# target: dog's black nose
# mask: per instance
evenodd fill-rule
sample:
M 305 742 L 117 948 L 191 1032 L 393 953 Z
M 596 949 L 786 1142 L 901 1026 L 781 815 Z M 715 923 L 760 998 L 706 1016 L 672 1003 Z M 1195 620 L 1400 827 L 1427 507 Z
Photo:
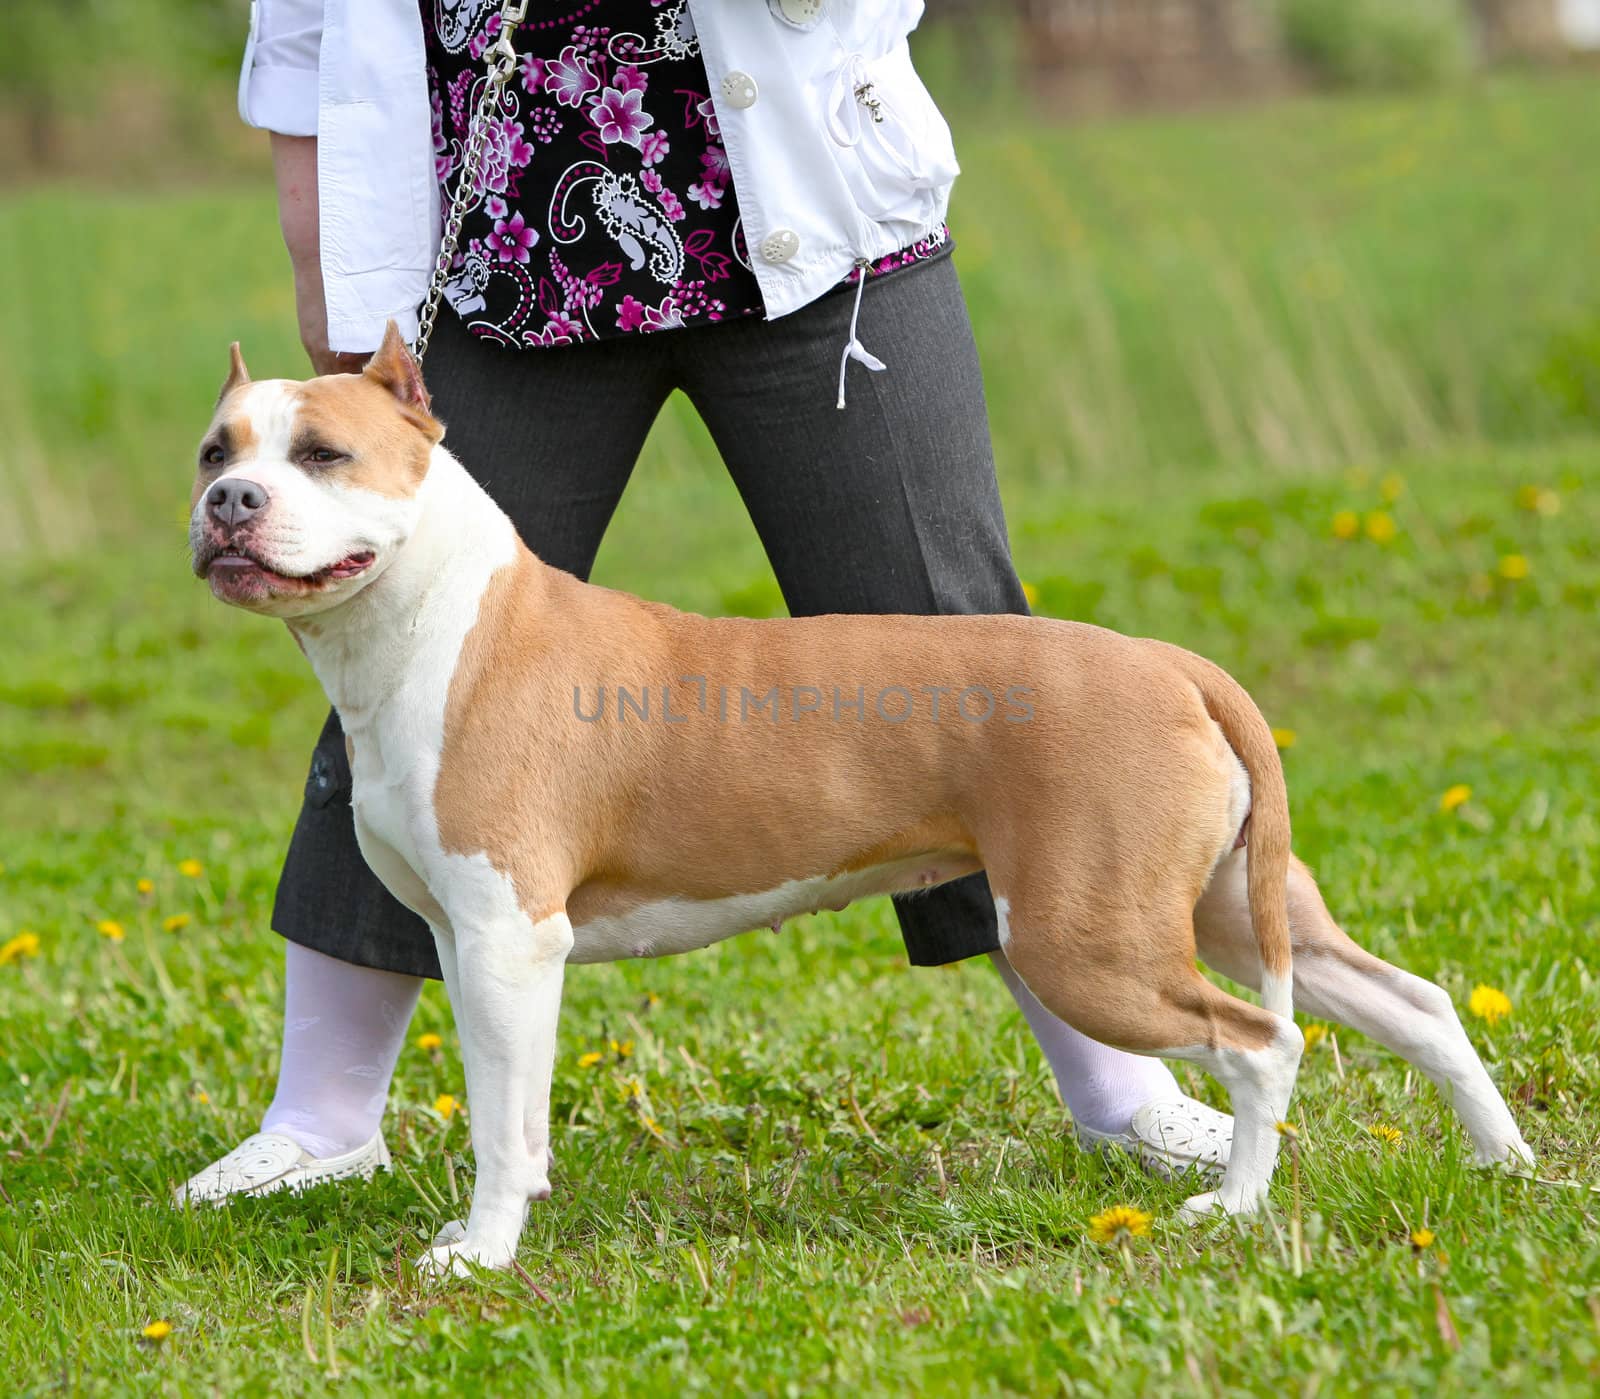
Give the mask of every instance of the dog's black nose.
M 269 499 L 267 490 L 257 482 L 237 477 L 230 477 L 215 483 L 206 494 L 207 509 L 214 520 L 228 528 L 234 528 L 242 524 L 266 505 Z

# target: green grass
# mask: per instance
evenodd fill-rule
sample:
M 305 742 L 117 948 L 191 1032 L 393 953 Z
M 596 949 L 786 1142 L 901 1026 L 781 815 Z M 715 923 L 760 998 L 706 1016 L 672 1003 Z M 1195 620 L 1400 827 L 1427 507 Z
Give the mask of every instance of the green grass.
M 1600 1248 L 1591 1193 L 1479 1175 L 1440 1097 L 1398 1061 L 1346 1031 L 1308 1052 L 1293 1116 L 1303 1125 L 1304 1276 L 1290 1267 L 1286 1170 L 1266 1221 L 1194 1233 L 1175 1221 L 1185 1189 L 1076 1151 L 1045 1068 L 989 969 L 907 970 L 887 907 L 872 903 L 683 959 L 570 973 L 556 1082 L 557 1194 L 535 1211 L 520 1255 L 530 1277 L 430 1287 L 405 1268 L 472 1182 L 465 1127 L 430 1106 L 464 1085 L 445 998 L 430 987 L 412 1031 L 442 1033 L 443 1051 L 404 1053 L 386 1129 L 402 1169 L 373 1185 L 186 1216 L 165 1205 L 169 1187 L 253 1128 L 274 1081 L 282 962 L 267 910 L 323 701 L 284 631 L 217 606 L 186 573 L 181 523 L 191 450 L 236 336 L 261 373 L 295 368 L 286 267 L 261 193 L 120 198 L 53 190 L 0 203 L 0 299 L 10 312 L 0 358 L 0 942 L 31 929 L 41 948 L 0 968 L 0 1366 L 21 1392 L 1011 1392 L 1592 1393 L 1600 1372 Z M 1512 997 L 1509 1020 L 1467 1025 L 1552 1179 L 1600 1181 L 1596 674 L 1600 672 L 1600 440 L 1582 415 L 1586 326 L 1599 325 L 1593 182 L 1574 178 L 1600 99 L 1576 83 L 1522 83 L 1408 103 L 1301 104 L 1248 114 L 974 138 L 956 228 L 985 362 L 1018 563 L 1048 611 L 1185 643 L 1230 667 L 1296 740 L 1285 754 L 1300 848 L 1354 937 L 1466 999 L 1483 982 Z M 660 425 L 601 558 L 600 579 L 702 610 L 775 611 L 776 589 L 703 434 L 678 404 Z M 1153 1211 L 1154 1234 L 1124 1257 L 1088 1242 L 1086 1218 L 1115 1202 Z M 1457 782 L 1473 797 L 1452 815 L 1438 801 Z M 1340 511 L 1358 512 L 1358 538 L 1334 537 Z M 1396 526 L 1386 544 L 1365 531 L 1379 510 Z M 175 1328 L 160 1346 L 138 1334 L 158 1317 Z

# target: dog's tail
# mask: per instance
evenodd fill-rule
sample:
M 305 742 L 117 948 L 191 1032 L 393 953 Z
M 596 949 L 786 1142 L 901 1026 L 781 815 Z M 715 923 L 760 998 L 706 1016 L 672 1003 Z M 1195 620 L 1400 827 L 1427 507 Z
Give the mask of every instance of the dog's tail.
M 1185 652 L 1189 659 L 1188 673 L 1198 689 L 1207 710 L 1246 769 L 1251 783 L 1251 807 L 1246 845 L 1248 905 L 1262 968 L 1261 994 L 1265 1009 L 1282 1016 L 1293 1016 L 1292 954 L 1287 901 L 1287 880 L 1291 848 L 1288 799 L 1281 761 L 1271 730 L 1251 697 L 1226 671 L 1200 657 Z

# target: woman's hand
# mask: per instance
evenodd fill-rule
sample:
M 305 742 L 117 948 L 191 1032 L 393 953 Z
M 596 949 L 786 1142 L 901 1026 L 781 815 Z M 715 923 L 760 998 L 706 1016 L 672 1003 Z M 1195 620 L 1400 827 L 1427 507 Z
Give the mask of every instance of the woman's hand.
M 271 140 L 281 228 L 293 270 L 297 318 L 302 343 L 317 375 L 359 372 L 367 360 L 367 355 L 337 352 L 329 349 L 326 307 L 320 262 L 320 238 L 317 187 L 317 138 L 272 134 Z
M 294 277 L 296 308 L 301 341 L 317 375 L 361 372 L 369 355 L 333 351 L 329 348 L 325 299 L 319 260 L 313 257 L 308 263 L 294 258 Z

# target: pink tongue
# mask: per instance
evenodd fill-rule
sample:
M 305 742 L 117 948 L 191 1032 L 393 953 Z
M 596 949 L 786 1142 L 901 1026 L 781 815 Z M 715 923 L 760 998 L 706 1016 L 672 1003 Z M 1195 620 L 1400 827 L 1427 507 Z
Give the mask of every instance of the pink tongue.
M 330 571 L 331 575 L 335 577 L 346 577 L 353 576 L 361 571 L 370 563 L 373 556 L 369 553 L 363 553 L 349 556 L 334 565 Z

